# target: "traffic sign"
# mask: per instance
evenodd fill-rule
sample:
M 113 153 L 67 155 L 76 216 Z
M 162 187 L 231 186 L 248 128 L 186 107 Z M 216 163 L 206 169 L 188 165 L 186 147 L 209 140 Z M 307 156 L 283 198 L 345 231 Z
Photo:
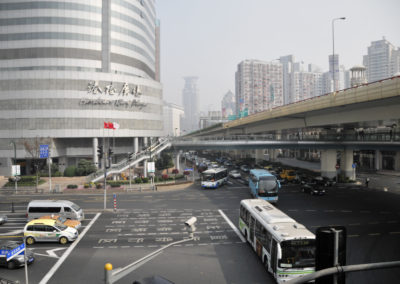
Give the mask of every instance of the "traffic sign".
M 336 164 L 335 168 L 338 169 L 340 168 L 340 165 L 338 164 Z
M 21 245 L 12 250 L 0 250 L 0 255 L 5 255 L 6 257 L 6 261 L 8 261 L 10 260 L 21 253 L 21 252 L 25 251 L 25 245 L 23 242 Z
M 39 158 L 48 158 L 49 156 L 49 145 L 40 145 L 39 150 L 40 155 Z
M 352 166 L 353 169 L 355 169 L 357 165 L 356 163 L 353 163 Z
M 12 176 L 20 176 L 20 165 L 12 165 Z
M 188 168 L 183 171 L 193 171 L 193 168 Z
M 154 173 L 155 171 L 155 162 L 148 162 L 147 169 L 148 173 Z

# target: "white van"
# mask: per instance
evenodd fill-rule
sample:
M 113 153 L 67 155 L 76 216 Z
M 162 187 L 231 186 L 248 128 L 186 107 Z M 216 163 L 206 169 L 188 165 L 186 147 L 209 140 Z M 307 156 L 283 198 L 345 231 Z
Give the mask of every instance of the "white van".
M 72 202 L 67 200 L 34 200 L 29 203 L 27 209 L 27 217 L 28 221 L 38 218 L 45 215 L 58 215 L 63 216 L 68 219 L 76 220 L 80 221 L 84 219 L 84 215 L 83 211 L 79 206 Z

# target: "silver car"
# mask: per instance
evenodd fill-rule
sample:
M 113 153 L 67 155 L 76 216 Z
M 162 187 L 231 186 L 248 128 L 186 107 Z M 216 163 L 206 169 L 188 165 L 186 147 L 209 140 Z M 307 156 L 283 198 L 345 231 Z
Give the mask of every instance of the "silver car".
M 1 225 L 7 222 L 8 220 L 7 216 L 3 214 L 1 214 L 0 217 L 0 225 Z

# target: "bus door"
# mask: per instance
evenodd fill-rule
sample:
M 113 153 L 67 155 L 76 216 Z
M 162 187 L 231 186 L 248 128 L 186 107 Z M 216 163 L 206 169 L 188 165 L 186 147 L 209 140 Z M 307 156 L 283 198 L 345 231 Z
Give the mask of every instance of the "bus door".
M 275 239 L 272 239 L 271 257 L 271 262 L 270 260 L 273 275 L 276 276 L 277 264 L 277 243 Z
M 250 230 L 250 234 L 249 232 L 250 239 L 250 243 L 254 245 L 254 237 L 255 231 L 254 233 L 255 227 L 255 220 L 253 216 L 250 216 L 250 226 L 249 224 Z

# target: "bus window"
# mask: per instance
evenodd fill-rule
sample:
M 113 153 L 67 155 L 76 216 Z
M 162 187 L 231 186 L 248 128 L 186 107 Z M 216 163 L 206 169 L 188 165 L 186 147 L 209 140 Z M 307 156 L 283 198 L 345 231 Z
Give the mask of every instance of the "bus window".
M 278 184 L 276 180 L 274 179 L 261 179 L 258 184 L 258 195 L 261 196 L 268 196 L 269 194 L 273 194 L 277 193 L 278 189 Z
M 302 268 L 306 267 L 315 266 L 315 240 L 310 239 L 308 240 L 296 240 L 284 241 L 281 243 L 282 251 L 282 258 L 279 262 L 279 266 L 282 268 Z

